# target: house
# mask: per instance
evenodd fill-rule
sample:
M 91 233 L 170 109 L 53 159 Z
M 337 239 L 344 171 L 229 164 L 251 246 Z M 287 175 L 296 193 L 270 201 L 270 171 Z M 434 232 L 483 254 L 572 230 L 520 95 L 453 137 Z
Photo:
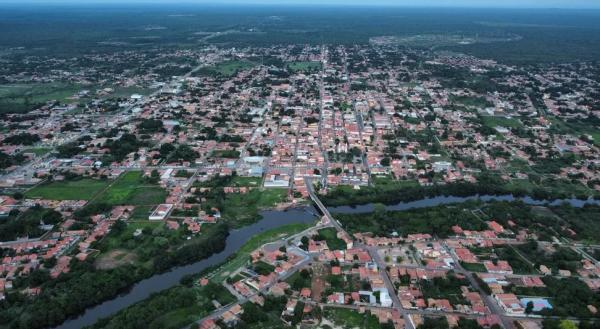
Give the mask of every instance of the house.
M 493 294 L 493 298 L 497 301 L 499 305 L 505 312 L 515 314 L 523 314 L 525 310 L 520 301 L 515 294 L 509 293 L 505 293 L 501 294 Z
M 513 274 L 513 272 L 512 268 L 508 262 L 503 260 L 499 260 L 497 261 L 486 261 L 485 260 L 484 265 L 486 269 L 489 273 L 500 274 Z
M 166 217 L 170 212 L 173 207 L 173 204 L 159 204 L 151 214 L 149 217 L 149 220 L 164 220 Z

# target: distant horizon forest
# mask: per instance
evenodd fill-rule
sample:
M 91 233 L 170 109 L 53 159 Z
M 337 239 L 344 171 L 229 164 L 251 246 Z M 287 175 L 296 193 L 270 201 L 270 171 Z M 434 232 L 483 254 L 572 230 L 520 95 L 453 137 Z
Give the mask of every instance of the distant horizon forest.
M 289 44 L 365 44 L 382 37 L 407 47 L 455 51 L 510 64 L 530 64 L 548 62 L 596 61 L 600 58 L 600 10 L 424 8 L 374 7 L 311 7 L 160 5 L 101 5 L 21 6 L 0 4 L 0 56 L 26 57 L 31 55 L 40 56 L 69 57 L 92 53 L 163 48 L 177 48 L 188 49 L 210 45 L 221 47 L 244 47 Z

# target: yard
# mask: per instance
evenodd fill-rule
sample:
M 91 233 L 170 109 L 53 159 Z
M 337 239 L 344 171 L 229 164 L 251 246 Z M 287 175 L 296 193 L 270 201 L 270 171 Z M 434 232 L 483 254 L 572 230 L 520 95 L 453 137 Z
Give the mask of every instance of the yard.
M 53 181 L 49 183 L 43 183 L 26 192 L 24 197 L 31 198 L 39 198 L 53 200 L 91 200 L 94 196 L 107 187 L 110 181 L 85 178 L 80 179 L 57 181 Z

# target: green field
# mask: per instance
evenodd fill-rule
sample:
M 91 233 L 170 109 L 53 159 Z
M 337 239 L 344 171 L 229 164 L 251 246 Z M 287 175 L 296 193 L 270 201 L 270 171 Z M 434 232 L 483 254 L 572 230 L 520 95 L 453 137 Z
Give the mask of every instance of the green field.
M 453 103 L 457 103 L 470 107 L 483 108 L 492 107 L 493 103 L 490 102 L 486 99 L 482 97 L 476 97 L 462 96 L 450 95 L 450 99 Z
M 231 273 L 245 264 L 248 260 L 248 256 L 252 251 L 265 244 L 276 240 L 285 238 L 300 232 L 310 227 L 310 224 L 290 224 L 255 235 L 244 244 L 238 251 L 235 256 L 211 273 L 211 280 L 215 282 L 221 282 L 227 278 Z
M 214 150 L 211 156 L 213 157 L 217 157 L 231 159 L 238 159 L 240 156 L 240 152 L 236 150 Z
M 287 64 L 287 69 L 293 72 L 307 72 L 316 71 L 321 69 L 321 64 L 320 62 L 310 61 L 300 61 L 296 62 L 292 62 Z
M 345 250 L 346 248 L 346 243 L 342 240 L 337 237 L 337 230 L 334 228 L 326 228 L 318 231 L 318 235 L 324 240 L 325 240 L 330 250 Z
M 113 205 L 154 205 L 163 203 L 167 195 L 167 192 L 159 186 L 147 183 L 142 176 L 142 173 L 137 171 L 131 171 L 122 175 L 107 189 L 94 201 L 107 203 Z
M 256 65 L 252 62 L 240 60 L 232 60 L 219 63 L 209 67 L 204 67 L 200 69 L 196 72 L 196 75 L 221 76 L 226 77 L 230 77 L 236 74 L 241 71 L 249 69 Z
M 518 119 L 512 118 L 501 117 L 483 116 L 482 119 L 484 125 L 493 128 L 500 126 L 508 128 L 518 128 L 523 127 L 523 125 Z
M 22 154 L 23 153 L 33 153 L 37 156 L 45 155 L 46 154 L 52 150 L 50 148 L 38 147 L 36 148 L 30 148 L 23 150 Z
M 261 186 L 262 178 L 260 177 L 252 177 L 236 176 L 232 178 L 231 182 L 231 186 L 244 187 L 259 187 Z
M 143 206 L 136 206 L 130 216 L 129 220 L 132 221 L 146 221 L 154 208 L 154 206 L 152 205 L 145 205 Z
M 53 200 L 91 200 L 94 196 L 105 188 L 111 182 L 106 180 L 100 180 L 84 178 L 85 179 L 59 181 L 55 181 L 41 184 L 26 192 L 24 197 L 31 198 L 39 198 Z
M 0 113 L 21 113 L 31 111 L 44 104 L 49 101 L 54 100 L 62 102 L 69 102 L 69 98 L 78 92 L 81 88 L 75 85 L 60 83 L 35 83 L 31 84 L 10 84 L 0 85 Z
M 354 310 L 349 309 L 333 308 L 325 308 L 323 313 L 323 317 L 334 323 L 335 325 L 345 329 L 357 328 L 374 329 L 378 329 L 383 328 L 376 317 L 370 314 L 361 314 Z
M 245 225 L 250 223 L 259 218 L 259 211 L 262 209 L 270 208 L 287 200 L 287 189 L 267 189 L 263 190 L 259 189 L 253 189 L 248 193 L 242 194 L 235 193 L 227 194 L 220 207 L 223 218 L 233 221 L 231 225 Z
M 132 86 L 128 87 L 115 87 L 113 93 L 112 93 L 106 98 L 129 98 L 132 94 L 149 95 L 153 92 L 153 90 L 145 88 L 135 86 Z
M 473 272 L 487 272 L 487 270 L 483 264 L 479 263 L 469 263 L 461 262 L 461 265 L 465 270 Z

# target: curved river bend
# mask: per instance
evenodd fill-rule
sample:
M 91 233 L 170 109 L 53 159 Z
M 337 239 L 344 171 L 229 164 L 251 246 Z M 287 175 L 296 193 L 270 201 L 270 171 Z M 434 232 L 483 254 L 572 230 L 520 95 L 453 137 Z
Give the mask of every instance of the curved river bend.
M 154 275 L 137 283 L 127 292 L 93 307 L 87 309 L 81 316 L 68 320 L 56 329 L 77 329 L 94 324 L 98 320 L 109 316 L 131 305 L 147 298 L 152 294 L 171 287 L 179 283 L 180 279 L 187 275 L 198 273 L 209 267 L 220 264 L 233 254 L 247 241 L 256 234 L 288 224 L 299 223 L 314 223 L 316 210 L 310 207 L 284 211 L 265 211 L 261 212 L 263 219 L 256 223 L 237 230 L 230 231 L 224 250 L 205 259 L 186 266 L 177 267 L 168 272 Z M 472 200 L 491 201 L 515 201 L 519 200 L 531 205 L 559 205 L 565 201 L 575 207 L 581 207 L 587 204 L 593 204 L 600 205 L 600 200 L 587 200 L 571 199 L 547 201 L 534 199 L 529 197 L 516 197 L 509 195 L 493 196 L 489 195 L 466 197 L 441 196 L 409 202 L 403 202 L 393 205 L 386 206 L 386 210 L 404 210 L 436 206 L 446 204 L 459 203 Z M 328 207 L 332 213 L 366 213 L 374 210 L 374 203 L 365 205 Z
M 154 275 L 137 283 L 128 291 L 111 300 L 106 301 L 96 306 L 87 309 L 81 316 L 66 321 L 57 329 L 77 329 L 87 326 L 92 325 L 100 319 L 107 317 L 131 305 L 147 298 L 152 294 L 174 286 L 179 283 L 180 279 L 187 275 L 198 273 L 209 267 L 222 263 L 230 256 L 239 250 L 242 245 L 255 235 L 284 225 L 298 223 L 313 223 L 316 219 L 315 215 L 316 211 L 310 207 L 282 211 L 266 211 L 260 212 L 263 218 L 257 223 L 236 230 L 232 230 L 226 240 L 226 246 L 224 250 L 205 259 L 185 266 L 177 267 L 168 272 Z

